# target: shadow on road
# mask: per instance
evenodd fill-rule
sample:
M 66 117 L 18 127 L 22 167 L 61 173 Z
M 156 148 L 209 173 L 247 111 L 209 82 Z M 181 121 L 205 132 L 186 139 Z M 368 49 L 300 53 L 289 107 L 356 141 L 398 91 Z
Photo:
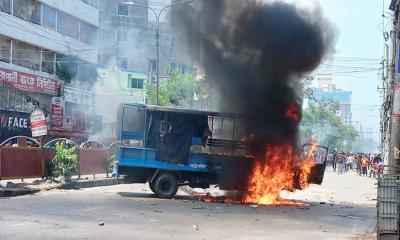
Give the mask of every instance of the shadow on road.
M 154 193 L 144 193 L 126 192 L 118 192 L 117 194 L 122 197 L 133 198 L 139 198 L 154 199 L 158 199 Z M 185 195 L 177 195 L 173 198 L 179 200 L 199 200 L 199 199 L 193 196 Z

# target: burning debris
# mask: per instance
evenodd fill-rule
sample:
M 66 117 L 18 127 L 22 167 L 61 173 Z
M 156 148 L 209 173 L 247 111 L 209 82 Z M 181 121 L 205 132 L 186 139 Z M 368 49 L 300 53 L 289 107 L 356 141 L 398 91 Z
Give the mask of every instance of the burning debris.
M 298 129 L 301 118 L 302 88 L 299 79 L 317 67 L 325 55 L 333 49 L 334 35 L 332 29 L 327 22 L 321 15 L 321 9 L 308 10 L 299 8 L 294 5 L 277 1 L 237 0 L 203 0 L 203 13 L 208 14 L 204 19 L 202 32 L 194 34 L 191 28 L 190 35 L 202 40 L 203 50 L 203 62 L 206 73 L 206 81 L 215 89 L 217 102 L 220 111 L 240 113 L 254 116 L 252 128 L 258 131 L 251 133 L 254 138 L 253 144 L 257 150 L 255 154 L 256 161 L 252 172 L 249 178 L 247 190 L 242 194 L 240 201 L 244 203 L 271 204 L 279 202 L 279 195 L 282 189 L 292 190 L 305 188 L 310 182 L 311 169 L 314 165 L 312 149 L 302 162 L 298 153 Z M 182 18 L 190 17 L 183 14 Z

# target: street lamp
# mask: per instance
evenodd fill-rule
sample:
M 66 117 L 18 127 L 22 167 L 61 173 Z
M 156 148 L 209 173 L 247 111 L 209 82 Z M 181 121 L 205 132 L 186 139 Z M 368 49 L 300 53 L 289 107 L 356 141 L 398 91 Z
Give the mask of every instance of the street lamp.
M 146 5 L 133 2 L 122 2 L 122 4 L 127 5 L 144 7 L 149 9 L 154 15 L 156 19 L 156 105 L 159 105 L 159 54 L 159 50 L 160 30 L 160 17 L 163 12 L 167 9 L 173 6 L 178 5 L 186 4 L 194 2 L 193 0 L 189 1 L 181 2 L 179 2 L 165 6 L 157 13 L 157 11 L 153 8 Z

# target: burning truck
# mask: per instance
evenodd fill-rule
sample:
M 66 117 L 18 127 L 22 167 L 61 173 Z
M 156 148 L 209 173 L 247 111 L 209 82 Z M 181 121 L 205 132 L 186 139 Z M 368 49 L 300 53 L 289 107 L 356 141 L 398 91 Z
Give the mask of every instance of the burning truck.
M 314 143 L 304 146 L 301 151 L 287 143 L 276 145 L 270 144 L 259 148 L 256 140 L 257 132 L 251 116 L 213 112 L 197 111 L 163 107 L 131 104 L 122 104 L 119 109 L 118 130 L 119 139 L 123 144 L 117 150 L 117 173 L 130 183 L 149 183 L 150 189 L 160 198 L 173 198 L 177 192 L 179 186 L 187 185 L 193 188 L 208 188 L 212 185 L 217 185 L 222 190 L 236 190 L 241 194 L 234 199 L 244 203 L 272 204 L 277 201 L 281 190 L 303 189 L 311 183 L 321 184 L 323 178 L 326 161 L 327 149 Z M 289 121 L 298 121 L 290 114 L 285 114 Z
M 328 150 L 314 142 L 302 149 L 299 145 L 299 127 L 304 86 L 301 80 L 318 67 L 322 60 L 334 50 L 335 35 L 330 23 L 326 21 L 321 10 L 317 7 L 313 9 L 301 8 L 293 4 L 272 0 L 202 0 L 203 17 L 200 28 L 193 28 L 196 17 L 184 8 L 175 7 L 180 31 L 189 38 L 189 42 L 201 42 L 201 61 L 205 71 L 205 82 L 212 96 L 212 104 L 219 112 L 205 112 L 153 106 L 126 104 L 121 106 L 119 116 L 119 137 L 122 142 L 129 142 L 129 147 L 120 146 L 117 153 L 118 173 L 131 182 L 149 182 L 151 188 L 158 197 L 171 198 L 175 195 L 179 186 L 187 185 L 193 188 L 207 188 L 214 183 L 224 190 L 235 190 L 239 193 L 236 199 L 243 203 L 272 204 L 279 202 L 279 195 L 282 190 L 304 189 L 309 183 L 322 183 Z

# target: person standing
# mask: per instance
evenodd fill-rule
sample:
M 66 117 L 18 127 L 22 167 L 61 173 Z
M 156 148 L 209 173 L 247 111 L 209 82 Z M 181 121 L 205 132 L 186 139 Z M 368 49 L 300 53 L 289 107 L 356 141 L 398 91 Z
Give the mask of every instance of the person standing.
M 336 166 L 338 159 L 338 152 L 335 150 L 334 149 L 333 155 L 333 159 L 332 163 L 333 171 L 336 172 Z
M 343 174 L 343 173 L 345 169 L 345 165 L 344 167 L 346 159 L 346 158 L 344 154 L 345 153 L 339 153 L 338 158 L 337 166 L 338 172 L 338 174 Z
M 369 161 L 366 155 L 364 155 L 361 160 L 361 166 L 362 174 L 363 176 L 367 176 L 367 172 L 369 163 Z
M 348 170 L 352 170 L 353 169 L 353 165 L 354 159 L 352 155 L 353 154 L 349 154 L 347 158 L 346 159 L 346 173 Z

